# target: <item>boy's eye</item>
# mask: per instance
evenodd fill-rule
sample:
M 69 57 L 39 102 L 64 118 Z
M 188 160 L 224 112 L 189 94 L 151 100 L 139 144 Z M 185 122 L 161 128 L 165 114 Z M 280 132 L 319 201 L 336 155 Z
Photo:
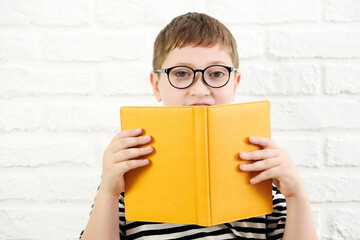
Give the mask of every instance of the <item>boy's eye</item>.
M 177 71 L 175 74 L 176 77 L 184 78 L 190 76 L 190 74 L 188 72 L 184 71 Z
M 216 71 L 218 72 L 214 72 L 209 75 L 211 76 L 217 78 L 224 76 L 224 73 L 222 72 Z

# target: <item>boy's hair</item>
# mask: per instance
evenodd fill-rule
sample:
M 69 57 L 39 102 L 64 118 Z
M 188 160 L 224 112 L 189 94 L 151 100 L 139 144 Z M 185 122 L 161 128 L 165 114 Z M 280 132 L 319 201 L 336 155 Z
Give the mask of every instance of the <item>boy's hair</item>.
M 178 47 L 179 48 L 184 47 L 189 45 L 207 47 L 211 47 L 216 44 L 220 44 L 229 54 L 233 62 L 234 67 L 238 68 L 239 62 L 237 47 L 235 39 L 227 28 L 220 22 L 218 20 L 203 13 L 190 12 L 175 18 L 158 34 L 154 44 L 153 65 L 153 70 L 160 69 L 170 51 Z

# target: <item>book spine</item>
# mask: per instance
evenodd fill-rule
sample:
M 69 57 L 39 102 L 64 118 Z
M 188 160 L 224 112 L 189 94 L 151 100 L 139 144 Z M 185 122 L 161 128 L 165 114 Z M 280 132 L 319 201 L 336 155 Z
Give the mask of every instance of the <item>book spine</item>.
M 194 119 L 194 132 L 196 171 L 195 170 L 196 175 L 197 203 L 197 224 L 203 226 L 211 226 L 210 203 L 209 169 L 208 154 L 208 141 L 207 130 L 208 126 L 207 115 L 207 107 L 193 107 Z

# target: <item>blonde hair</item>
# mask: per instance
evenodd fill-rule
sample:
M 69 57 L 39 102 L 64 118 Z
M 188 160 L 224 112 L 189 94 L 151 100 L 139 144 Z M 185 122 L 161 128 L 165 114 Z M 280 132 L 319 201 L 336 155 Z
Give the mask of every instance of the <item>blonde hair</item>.
M 170 51 L 176 48 L 184 47 L 190 45 L 196 46 L 211 47 L 216 44 L 220 44 L 229 54 L 233 62 L 234 67 L 238 68 L 239 62 L 236 41 L 228 29 L 220 22 L 218 20 L 203 13 L 189 12 L 189 13 L 176 17 L 163 29 L 159 33 L 154 43 L 153 64 L 153 70 L 160 69 Z

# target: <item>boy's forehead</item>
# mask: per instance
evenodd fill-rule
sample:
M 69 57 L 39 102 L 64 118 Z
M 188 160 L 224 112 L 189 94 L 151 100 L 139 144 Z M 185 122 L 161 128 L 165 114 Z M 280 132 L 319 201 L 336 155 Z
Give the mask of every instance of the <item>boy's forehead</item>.
M 170 51 L 166 57 L 163 66 L 171 64 L 181 65 L 184 64 L 205 67 L 212 64 L 218 64 L 233 65 L 232 60 L 229 53 L 221 44 L 217 44 L 208 47 L 204 46 L 196 46 L 188 45 L 180 48 L 176 48 Z

